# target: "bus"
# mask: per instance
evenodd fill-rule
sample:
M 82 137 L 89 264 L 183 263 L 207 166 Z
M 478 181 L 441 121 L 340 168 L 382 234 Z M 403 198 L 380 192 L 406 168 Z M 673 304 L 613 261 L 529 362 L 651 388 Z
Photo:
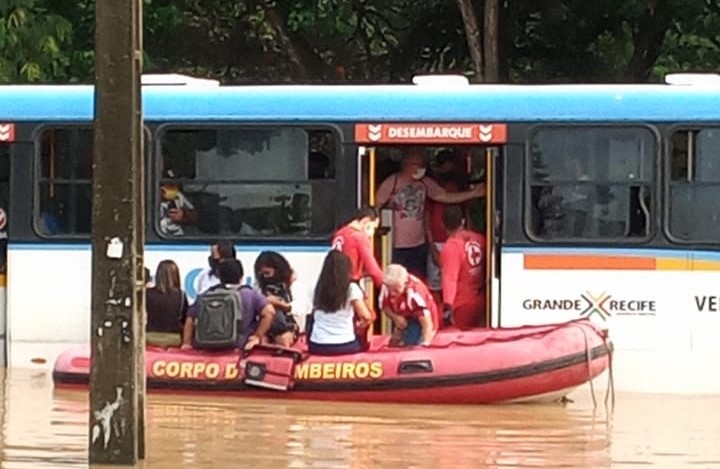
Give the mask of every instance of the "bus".
M 720 377 L 711 371 L 720 355 L 720 89 L 717 84 L 589 85 L 449 85 L 431 84 L 345 86 L 295 85 L 254 86 L 150 85 L 142 87 L 146 200 L 145 264 L 152 272 L 161 259 L 174 259 L 180 267 L 189 298 L 196 296 L 196 276 L 206 265 L 212 240 L 233 239 L 251 283 L 251 266 L 260 250 L 276 250 L 286 255 L 300 277 L 311 283 L 317 275 L 332 231 L 363 204 L 373 204 L 377 186 L 396 170 L 405 147 L 421 148 L 430 160 L 440 149 L 453 148 L 464 155 L 469 173 L 486 184 L 487 196 L 473 205 L 473 225 L 486 234 L 487 328 L 563 322 L 585 316 L 605 326 L 615 346 L 613 372 L 615 390 L 641 392 L 720 393 Z M 0 87 L 0 221 L 3 261 L 0 325 L 5 366 L 49 368 L 60 350 L 89 340 L 90 319 L 93 86 L 14 85 Z M 166 184 L 180 189 L 199 215 L 192 224 L 177 224 L 164 218 Z M 388 262 L 388 233 L 379 233 L 375 243 L 378 258 Z

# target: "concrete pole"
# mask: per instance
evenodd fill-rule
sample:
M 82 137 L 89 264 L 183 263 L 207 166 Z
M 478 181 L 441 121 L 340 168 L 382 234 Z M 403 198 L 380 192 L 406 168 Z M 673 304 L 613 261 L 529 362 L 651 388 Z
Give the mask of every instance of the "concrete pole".
M 145 385 L 144 362 L 144 283 L 143 276 L 144 216 L 141 95 L 142 47 L 141 26 L 142 0 L 96 0 L 94 161 L 93 170 L 92 285 L 90 399 L 89 464 L 114 464 L 133 465 L 144 456 L 144 397 Z

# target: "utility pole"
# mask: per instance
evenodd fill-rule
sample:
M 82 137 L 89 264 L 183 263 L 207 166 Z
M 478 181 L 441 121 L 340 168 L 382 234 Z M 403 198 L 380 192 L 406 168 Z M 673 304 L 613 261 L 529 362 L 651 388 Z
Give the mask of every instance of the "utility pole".
M 143 262 L 144 240 L 144 180 L 141 96 L 142 49 L 142 0 L 97 0 L 95 26 L 95 100 L 93 190 L 91 354 L 92 362 L 90 376 L 89 454 L 90 464 L 112 464 L 135 465 L 138 459 L 144 458 L 145 373 L 144 368 L 144 287 Z

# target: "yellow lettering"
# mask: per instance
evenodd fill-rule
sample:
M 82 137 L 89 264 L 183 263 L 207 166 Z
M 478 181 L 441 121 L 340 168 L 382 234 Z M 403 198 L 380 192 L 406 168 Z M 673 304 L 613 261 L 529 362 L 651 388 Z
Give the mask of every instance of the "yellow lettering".
M 153 376 L 159 377 L 164 375 L 165 374 L 165 370 L 166 362 L 163 360 L 156 360 L 152 365 L 151 372 Z
M 383 366 L 382 362 L 372 362 L 370 365 L 369 377 L 375 379 L 381 378 L 383 375 Z
M 187 363 L 182 363 L 180 367 L 180 378 L 192 378 L 193 363 L 191 363 L 185 362 Z
M 368 377 L 369 373 L 369 364 L 367 363 L 359 363 L 355 365 L 355 374 L 358 379 L 363 379 Z
M 325 380 L 340 379 L 346 380 L 351 379 L 378 379 L 382 377 L 384 373 L 383 363 L 378 361 L 373 362 L 349 363 L 338 362 L 332 363 L 304 363 L 296 365 L 294 372 L 294 377 L 296 380 L 319 379 Z
M 342 369 L 341 373 L 339 377 L 341 379 L 354 379 L 355 377 L 354 370 L 355 372 L 355 365 L 352 363 L 343 363 L 342 365 Z
M 196 362 L 195 364 L 194 362 L 192 376 L 195 379 L 202 376 L 205 370 L 205 363 L 201 362 Z
M 335 364 L 331 363 L 324 363 L 322 366 L 322 379 L 334 379 L 335 375 L 334 370 Z
M 219 376 L 220 370 L 219 364 L 215 363 L 209 363 L 205 368 L 205 376 L 209 379 L 215 379 Z
M 309 378 L 312 379 L 320 379 L 322 376 L 322 364 L 318 363 L 313 363 L 311 364 L 310 365 L 310 369 Z
M 233 362 L 226 364 L 224 378 L 227 379 L 236 379 L 239 371 L 237 365 Z
M 297 380 L 303 380 L 308 379 L 309 375 L 309 364 L 305 363 L 297 365 L 296 365 L 294 374 L 294 378 Z
M 165 373 L 167 377 L 173 378 L 178 376 L 180 369 L 180 364 L 177 362 L 168 362 L 165 368 Z

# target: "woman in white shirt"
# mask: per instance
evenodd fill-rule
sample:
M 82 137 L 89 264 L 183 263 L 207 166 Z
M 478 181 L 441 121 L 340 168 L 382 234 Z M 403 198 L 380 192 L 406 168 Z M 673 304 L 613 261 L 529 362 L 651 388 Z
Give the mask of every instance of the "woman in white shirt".
M 314 354 L 323 355 L 335 355 L 355 353 L 362 351 L 362 345 L 356 336 L 355 329 L 355 317 L 368 324 L 373 318 L 365 302 L 363 292 L 357 284 L 351 281 L 351 263 L 349 257 L 338 250 L 331 250 L 326 257 L 314 292 L 312 320 L 309 342 L 309 351 Z

